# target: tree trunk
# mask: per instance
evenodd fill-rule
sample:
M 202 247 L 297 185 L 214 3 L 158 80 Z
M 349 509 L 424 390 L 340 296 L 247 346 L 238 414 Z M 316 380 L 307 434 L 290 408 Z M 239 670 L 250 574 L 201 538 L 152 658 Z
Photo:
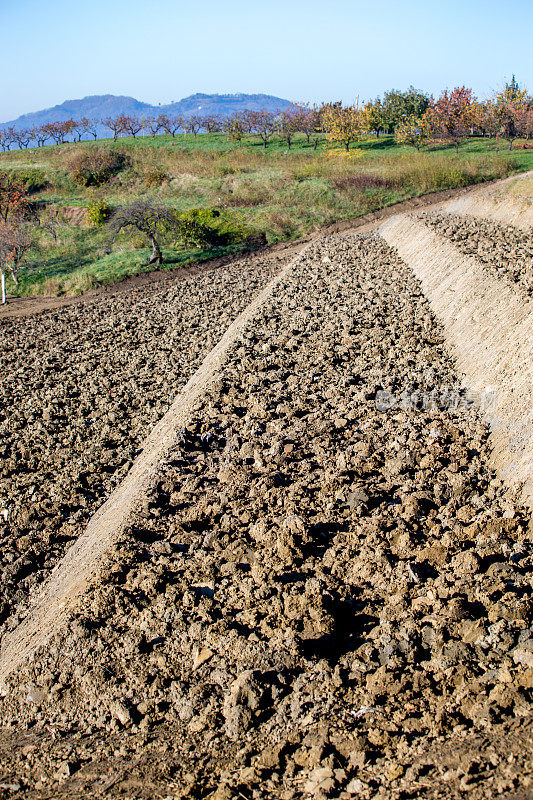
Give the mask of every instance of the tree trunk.
M 161 265 L 163 262 L 163 258 L 161 250 L 155 238 L 156 237 L 149 237 L 152 245 L 152 253 L 148 265 Z

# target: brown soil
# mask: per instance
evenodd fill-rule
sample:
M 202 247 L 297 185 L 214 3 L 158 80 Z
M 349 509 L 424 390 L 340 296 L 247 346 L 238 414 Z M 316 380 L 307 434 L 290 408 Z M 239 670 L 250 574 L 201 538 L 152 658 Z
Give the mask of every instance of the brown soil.
M 488 285 L 518 309 L 525 305 L 490 259 L 471 261 L 437 231 L 414 219 L 411 236 L 428 236 L 435 247 L 417 265 L 409 231 L 398 232 L 409 265 L 375 233 L 318 237 L 304 249 L 302 242 L 179 275 L 151 274 L 74 301 L 2 320 L 2 510 L 4 648 L 28 607 L 29 594 L 49 574 L 91 514 L 122 480 L 134 457 L 168 423 L 167 449 L 145 481 L 133 479 L 132 513 L 101 548 L 76 591 L 85 592 L 74 608 L 58 593 L 64 624 L 0 686 L 0 800 L 71 800 L 89 797 L 236 800 L 353 800 L 452 800 L 494 797 L 522 800 L 533 796 L 533 529 L 529 510 L 493 470 L 494 440 L 460 383 L 483 372 L 483 342 L 461 349 L 458 311 L 446 295 L 448 278 L 462 293 L 466 311 Z M 501 340 L 492 366 L 509 370 L 512 401 L 521 396 L 530 359 L 512 362 L 524 341 L 500 358 Z M 191 398 L 182 414 L 167 413 L 146 439 L 187 380 Z M 463 331 L 488 322 L 483 307 L 464 317 Z M 360 233 L 398 208 L 358 221 Z M 505 232 L 496 234 L 497 250 L 503 253 Z M 404 208 L 427 205 L 423 197 Z M 508 318 L 509 342 L 516 332 Z
M 145 438 L 224 331 L 281 266 L 280 256 L 273 254 L 265 258 L 247 257 L 212 272 L 198 271 L 179 281 L 155 280 L 85 302 L 18 319 L 2 320 L 0 436 L 0 534 L 2 545 L 0 572 L 3 591 L 0 603 L 0 635 L 17 625 L 25 610 L 28 598 L 83 530 L 89 518 L 125 476 Z
M 230 798 L 448 798 L 525 797 L 532 783 L 532 710 L 531 529 L 529 514 L 491 471 L 489 433 L 472 405 L 445 401 L 460 396 L 460 383 L 439 327 L 412 271 L 378 237 L 349 235 L 318 240 L 276 288 L 227 355 L 217 379 L 199 400 L 173 449 L 160 467 L 155 484 L 99 570 L 96 580 L 66 628 L 11 678 L 0 711 L 5 722 L 2 751 L 4 797 Z
M 489 220 L 466 216 L 432 213 L 421 217 L 438 233 L 444 236 L 456 246 L 461 253 L 473 256 L 484 265 L 490 274 L 503 279 L 525 297 L 533 297 L 533 235 L 531 231 L 525 232 L 508 225 L 503 225 Z

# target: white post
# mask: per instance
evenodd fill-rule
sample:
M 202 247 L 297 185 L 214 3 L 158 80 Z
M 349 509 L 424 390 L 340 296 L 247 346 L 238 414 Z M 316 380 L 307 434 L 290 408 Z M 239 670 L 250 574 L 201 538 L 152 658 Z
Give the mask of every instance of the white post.
M 6 303 L 5 279 L 5 274 L 3 270 L 2 269 L 1 276 L 1 292 L 2 298 L 1 303 L 2 305 Z

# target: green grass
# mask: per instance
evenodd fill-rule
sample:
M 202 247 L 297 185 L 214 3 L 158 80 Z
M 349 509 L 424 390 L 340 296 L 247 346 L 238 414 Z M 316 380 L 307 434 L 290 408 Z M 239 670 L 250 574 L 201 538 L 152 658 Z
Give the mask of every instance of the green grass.
M 239 144 L 230 141 L 222 134 L 179 135 L 88 142 L 0 154 L 0 170 L 42 172 L 46 185 L 32 196 L 41 208 L 51 203 L 67 209 L 56 229 L 58 243 L 42 227 L 37 230 L 36 244 L 21 275 L 18 294 L 78 293 L 146 270 L 149 251 L 141 238 L 122 236 L 113 244 L 106 229 L 71 222 L 72 209 L 83 208 L 101 198 L 114 208 L 138 198 L 153 198 L 182 212 L 197 207 L 222 209 L 229 217 L 265 233 L 269 242 L 294 239 L 326 224 L 351 218 L 405 199 L 441 189 L 463 186 L 533 168 L 533 150 L 494 151 L 494 142 L 475 138 L 462 146 L 457 156 L 453 148 L 437 148 L 418 153 L 408 146 L 398 146 L 389 135 L 358 142 L 348 153 L 321 143 L 316 150 L 300 135 L 289 151 L 285 143 L 275 139 L 265 149 L 256 137 L 248 137 Z M 132 165 L 99 189 L 78 187 L 69 176 L 68 163 L 75 152 L 96 146 L 115 148 L 128 153 Z M 167 269 L 240 249 L 236 246 L 201 251 L 168 241 L 164 250 Z

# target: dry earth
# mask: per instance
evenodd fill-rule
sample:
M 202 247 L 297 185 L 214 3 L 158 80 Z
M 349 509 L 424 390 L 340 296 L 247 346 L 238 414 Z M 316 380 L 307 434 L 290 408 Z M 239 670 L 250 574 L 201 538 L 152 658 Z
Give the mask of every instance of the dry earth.
M 533 729 L 532 516 L 492 470 L 489 431 L 464 389 L 441 327 L 410 268 L 376 235 L 347 235 L 320 238 L 276 287 L 231 350 L 160 468 L 152 490 L 141 502 L 66 627 L 10 678 L 1 701 L 0 798 L 269 798 L 381 798 L 524 798 L 533 796 Z M 169 288 L 123 299 L 115 310 L 68 310 L 7 325 L 24 371 L 8 371 L 16 420 L 27 395 L 47 399 L 31 381 L 31 355 L 25 356 L 24 326 L 40 332 L 39 380 L 51 391 L 93 379 L 93 406 L 101 412 L 97 436 L 87 441 L 97 481 L 108 453 L 119 455 L 107 480 L 89 499 L 88 509 L 118 480 L 155 415 L 161 413 L 215 338 L 282 263 L 258 262 L 191 280 L 190 292 Z M 51 510 L 27 533 L 7 533 L 14 547 L 22 536 L 50 538 L 55 550 L 42 549 L 45 568 L 56 562 L 65 545 L 55 541 L 59 514 Z M 80 497 L 84 495 L 68 460 L 52 460 L 35 480 L 45 499 L 64 477 Z M 515 259 L 499 232 L 497 266 L 488 256 L 480 261 L 503 285 Z M 129 386 L 111 426 L 104 388 L 112 377 L 115 392 Z M 82 345 L 88 327 L 101 332 L 102 348 L 94 358 Z M 62 437 L 71 436 L 77 398 L 61 413 Z M 160 326 L 155 362 L 144 376 L 152 326 Z M 487 254 L 492 227 L 475 227 L 479 255 Z M 18 496 L 27 490 L 19 460 L 12 481 Z M 33 462 L 38 471 L 54 439 L 52 435 Z M 61 335 L 55 352 L 50 344 L 50 321 Z M 41 411 L 27 440 L 26 450 L 43 424 Z M 140 402 L 136 428 L 130 423 L 132 399 Z M 113 449 L 102 446 L 117 429 Z M 139 333 L 128 334 L 132 318 Z M 42 575 L 33 569 L 29 584 Z M 114 369 L 102 370 L 112 356 Z
M 88 519 L 125 475 L 144 438 L 233 319 L 279 268 L 281 255 L 262 259 L 243 259 L 233 265 L 154 288 L 148 294 L 143 287 L 89 304 L 79 304 L 25 318 L 2 320 L 0 442 L 0 517 L 2 598 L 0 602 L 0 621 L 8 630 L 17 623 L 24 610 L 28 595 L 47 575 L 82 530 Z
M 530 232 L 523 232 L 509 225 L 504 225 L 485 219 L 478 219 L 474 217 L 435 213 L 423 215 L 424 221 L 440 234 L 448 239 L 465 255 L 475 256 L 495 277 L 502 278 L 526 297 L 533 297 L 533 238 Z

